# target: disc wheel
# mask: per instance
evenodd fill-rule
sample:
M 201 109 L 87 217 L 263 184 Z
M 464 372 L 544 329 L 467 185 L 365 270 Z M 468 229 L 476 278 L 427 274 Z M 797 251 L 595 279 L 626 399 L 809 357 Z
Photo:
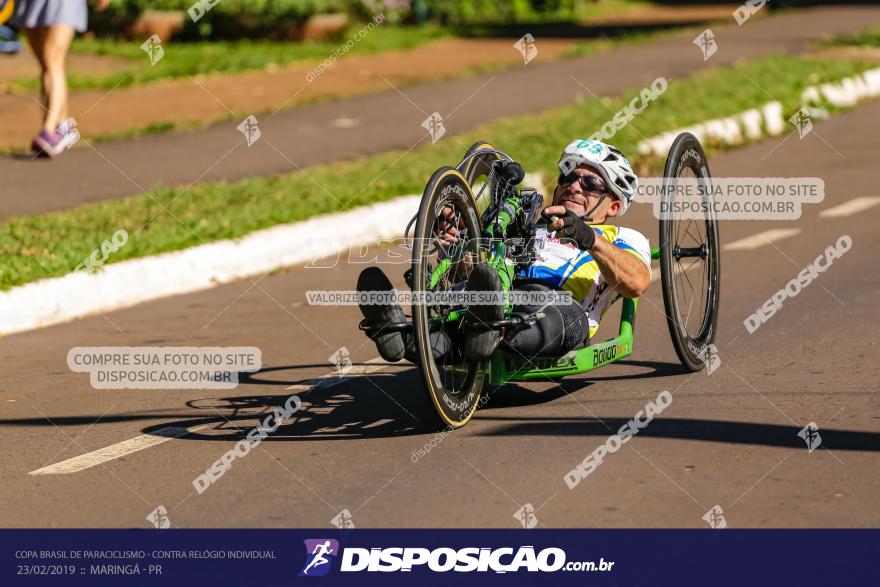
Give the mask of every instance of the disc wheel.
M 697 138 L 689 133 L 682 133 L 675 140 L 668 155 L 664 172 L 660 227 L 660 259 L 663 296 L 668 328 L 677 355 L 684 366 L 691 371 L 699 371 L 705 366 L 716 337 L 720 290 L 720 246 L 711 190 L 711 177 L 705 154 Z M 701 186 L 702 217 L 696 218 L 675 213 L 676 187 L 686 182 Z
M 462 289 L 474 266 L 486 257 L 475 243 L 481 232 L 480 222 L 470 185 L 462 174 L 454 168 L 444 167 L 435 172 L 426 186 L 417 216 L 413 244 L 413 301 L 412 312 L 419 365 L 424 385 L 436 413 L 444 427 L 458 428 L 467 423 L 477 408 L 487 372 L 488 361 L 469 361 L 459 352 L 464 334 L 458 329 L 460 309 L 451 306 L 420 303 L 419 296 L 425 292 L 437 293 Z M 459 238 L 455 245 L 443 244 L 437 237 L 440 222 L 446 217 L 459 229 Z M 437 359 L 431 349 L 431 333 L 444 333 L 451 339 L 453 351 Z

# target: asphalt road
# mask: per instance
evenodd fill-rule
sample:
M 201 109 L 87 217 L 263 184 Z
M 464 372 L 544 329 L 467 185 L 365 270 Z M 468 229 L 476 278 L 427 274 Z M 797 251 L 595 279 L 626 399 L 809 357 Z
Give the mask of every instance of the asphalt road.
M 874 165 L 880 142 L 875 130 L 880 102 L 819 123 L 803 140 L 791 135 L 716 157 L 711 166 L 716 176 L 822 176 L 827 183 L 826 201 L 806 207 L 799 222 L 724 222 L 721 241 L 729 244 L 775 228 L 799 229 L 797 234 L 753 249 L 723 251 L 722 300 L 718 345 L 721 366 L 711 375 L 682 373 L 669 341 L 658 283 L 640 301 L 632 359 L 575 378 L 502 387 L 464 429 L 440 436 L 425 425 L 432 417 L 414 367 L 382 365 L 334 384 L 301 394 L 306 409 L 234 466 L 201 496 L 191 483 L 292 391 L 287 388 L 333 372 L 328 357 L 344 345 L 357 363 L 377 357 L 373 347 L 356 329 L 357 309 L 304 306 L 306 290 L 352 288 L 361 265 L 344 263 L 335 269 L 298 269 L 1 339 L 0 359 L 7 368 L 0 383 L 0 441 L 3 445 L 0 527 L 149 527 L 146 515 L 162 504 L 177 527 L 331 527 L 331 519 L 347 508 L 358 527 L 516 527 L 515 512 L 530 503 L 539 523 L 550 527 L 701 527 L 708 509 L 720 505 L 729 527 L 877 526 L 880 522 L 877 290 L 878 206 L 846 216 L 820 218 L 819 213 L 861 197 L 878 196 Z M 91 389 L 86 375 L 69 371 L 65 359 L 71 346 L 138 345 L 258 346 L 265 366 L 233 391 L 115 391 Z M 852 248 L 752 335 L 741 322 L 844 233 L 852 237 Z M 662 414 L 571 491 L 562 477 L 665 389 L 674 400 Z M 30 472 L 111 446 L 127 454 L 95 465 L 73 473 L 34 475 Z M 163 428 L 205 426 L 192 433 L 129 453 L 121 443 Z M 625 222 L 657 241 L 657 226 L 648 207 L 636 205 Z M 797 433 L 810 422 L 817 423 L 823 444 L 811 453 Z M 608 335 L 617 316 L 613 310 L 603 330 Z M 399 284 L 402 266 L 390 270 Z
M 70 208 L 87 203 L 136 194 L 158 185 L 188 185 L 196 181 L 224 180 L 294 171 L 300 168 L 395 149 L 409 149 L 429 139 L 421 124 L 433 112 L 440 112 L 449 135 L 473 128 L 476 124 L 507 116 L 537 112 L 597 96 L 613 95 L 651 83 L 658 75 L 682 77 L 706 67 L 730 65 L 738 60 L 778 53 L 800 53 L 818 38 L 856 32 L 880 21 L 880 7 L 829 7 L 801 10 L 749 20 L 745 25 L 713 25 L 719 50 L 706 62 L 700 50 L 690 42 L 693 32 L 645 44 L 626 46 L 604 53 L 555 62 L 534 61 L 527 66 L 503 72 L 435 82 L 293 109 L 258 115 L 262 139 L 248 148 L 236 126 L 240 121 L 215 125 L 199 132 L 180 132 L 95 144 L 72 150 L 56 161 L 33 161 L 30 157 L 0 158 L 0 219 L 20 214 Z M 89 118 L 101 116 L 100 101 L 88 113 Z

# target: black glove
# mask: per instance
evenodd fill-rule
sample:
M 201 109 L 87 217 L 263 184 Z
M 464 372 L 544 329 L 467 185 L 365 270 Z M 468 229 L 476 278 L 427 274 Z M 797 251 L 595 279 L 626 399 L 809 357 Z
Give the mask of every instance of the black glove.
M 563 222 L 563 227 L 557 231 L 557 237 L 566 237 L 572 239 L 581 250 L 589 250 L 595 245 L 596 235 L 595 231 L 580 217 L 570 210 L 567 210 L 565 214 L 561 219 Z M 542 216 L 550 221 L 552 219 L 542 211 Z

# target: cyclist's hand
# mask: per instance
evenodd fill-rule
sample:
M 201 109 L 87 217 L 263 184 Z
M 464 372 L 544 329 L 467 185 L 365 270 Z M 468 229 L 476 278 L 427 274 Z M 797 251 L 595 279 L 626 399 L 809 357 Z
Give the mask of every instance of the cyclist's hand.
M 547 230 L 551 232 L 560 230 L 564 227 L 563 218 L 568 211 L 563 205 L 559 205 L 555 206 L 545 207 L 541 213 L 542 218 L 548 222 Z
M 595 243 L 596 234 L 582 218 L 566 208 L 560 205 L 547 207 L 542 212 L 542 216 L 548 220 L 548 230 L 557 232 L 559 236 L 566 237 L 572 239 L 580 249 L 587 250 L 593 247 Z
M 446 207 L 441 210 L 438 224 L 438 228 L 435 234 L 440 241 L 444 244 L 451 245 L 455 243 L 459 235 L 459 230 L 460 220 L 455 217 L 452 207 Z

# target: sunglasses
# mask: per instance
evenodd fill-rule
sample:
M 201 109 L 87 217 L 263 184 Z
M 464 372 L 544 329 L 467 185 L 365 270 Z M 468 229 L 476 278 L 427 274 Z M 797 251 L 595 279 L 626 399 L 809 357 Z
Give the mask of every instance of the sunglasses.
M 577 180 L 581 188 L 586 192 L 597 193 L 601 194 L 607 192 L 607 186 L 605 181 L 601 178 L 593 175 L 585 176 L 581 176 L 573 172 L 568 174 L 560 174 L 558 181 L 559 185 L 566 186 L 573 184 Z

